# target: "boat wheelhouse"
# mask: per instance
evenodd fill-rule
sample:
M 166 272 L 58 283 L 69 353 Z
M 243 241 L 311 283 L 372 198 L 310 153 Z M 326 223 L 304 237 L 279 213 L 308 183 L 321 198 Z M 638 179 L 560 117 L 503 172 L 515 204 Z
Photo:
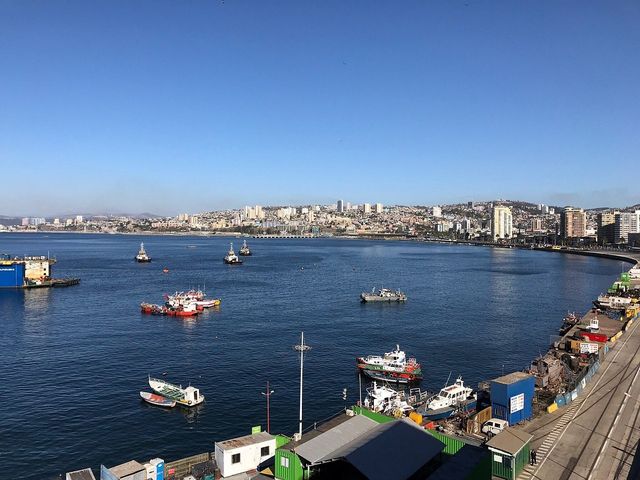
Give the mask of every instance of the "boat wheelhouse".
M 162 396 L 174 401 L 179 404 L 190 407 L 195 406 L 203 402 L 206 398 L 200 393 L 199 389 L 189 385 L 189 386 L 185 388 L 170 383 L 163 380 L 154 378 L 149 376 L 148 382 L 153 391 Z

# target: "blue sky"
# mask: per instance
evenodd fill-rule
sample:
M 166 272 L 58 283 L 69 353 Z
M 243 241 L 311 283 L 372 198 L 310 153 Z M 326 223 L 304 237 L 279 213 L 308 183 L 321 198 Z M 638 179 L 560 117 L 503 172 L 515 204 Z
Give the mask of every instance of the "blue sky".
M 575 1 L 321 1 L 58 1 L 0 0 L 0 166 L 9 179 L 0 190 L 0 214 L 49 215 L 78 211 L 147 212 L 169 214 L 261 204 L 331 203 L 339 197 L 354 203 L 425 204 L 503 198 L 588 207 L 640 203 L 640 195 L 629 174 L 640 165 L 640 3 Z

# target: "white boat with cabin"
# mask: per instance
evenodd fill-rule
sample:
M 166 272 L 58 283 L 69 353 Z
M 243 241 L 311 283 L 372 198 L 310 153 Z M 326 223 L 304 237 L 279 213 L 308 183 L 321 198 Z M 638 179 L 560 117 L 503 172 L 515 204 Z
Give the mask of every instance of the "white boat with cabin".
M 178 404 L 190 407 L 201 404 L 205 400 L 205 396 L 200 393 L 199 389 L 190 385 L 185 388 L 170 383 L 163 380 L 154 378 L 149 376 L 148 382 L 150 387 L 158 394 L 168 399 L 173 400 Z

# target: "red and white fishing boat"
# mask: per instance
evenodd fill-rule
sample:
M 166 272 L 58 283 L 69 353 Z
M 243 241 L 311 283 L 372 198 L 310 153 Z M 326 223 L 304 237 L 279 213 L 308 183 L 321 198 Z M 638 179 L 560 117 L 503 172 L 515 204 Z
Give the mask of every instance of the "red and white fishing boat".
M 140 391 L 140 395 L 142 399 L 146 402 L 151 404 L 162 407 L 169 408 L 175 407 L 176 401 L 157 394 L 148 392 Z
M 382 356 L 374 355 L 363 357 L 357 357 L 357 369 L 367 376 L 375 380 L 402 383 L 407 383 L 420 381 L 423 377 L 420 365 L 415 358 L 411 358 L 407 359 L 404 351 L 400 350 L 399 345 L 397 345 L 395 350 L 386 353 Z

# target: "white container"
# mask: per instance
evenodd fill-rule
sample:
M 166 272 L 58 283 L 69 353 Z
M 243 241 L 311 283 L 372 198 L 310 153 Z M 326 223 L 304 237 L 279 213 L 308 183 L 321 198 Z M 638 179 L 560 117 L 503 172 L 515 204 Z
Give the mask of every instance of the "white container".
M 146 471 L 146 476 L 147 480 L 157 480 L 156 473 L 156 467 L 150 463 L 146 463 L 142 465 L 145 467 Z

